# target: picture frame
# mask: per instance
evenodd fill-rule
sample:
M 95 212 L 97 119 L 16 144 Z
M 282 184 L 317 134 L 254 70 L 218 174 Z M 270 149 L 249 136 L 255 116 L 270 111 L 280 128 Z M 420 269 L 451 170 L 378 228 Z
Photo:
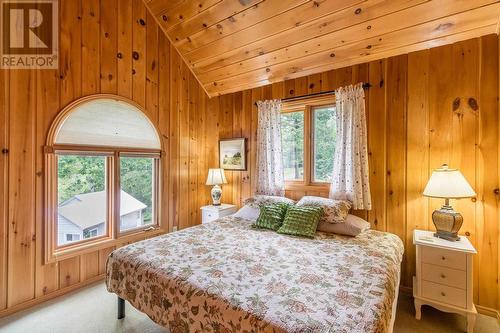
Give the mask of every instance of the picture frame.
M 247 142 L 246 138 L 232 138 L 228 139 L 219 139 L 219 167 L 225 170 L 242 171 L 246 171 L 247 169 L 246 146 Z

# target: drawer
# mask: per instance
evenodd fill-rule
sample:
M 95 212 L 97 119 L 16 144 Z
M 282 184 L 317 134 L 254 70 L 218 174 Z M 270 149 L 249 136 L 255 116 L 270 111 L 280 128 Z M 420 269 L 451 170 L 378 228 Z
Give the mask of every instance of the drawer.
M 422 281 L 422 296 L 428 299 L 443 303 L 452 305 L 463 308 L 466 308 L 466 292 L 465 290 L 427 281 Z
M 462 289 L 466 289 L 467 283 L 467 275 L 465 271 L 453 269 L 441 266 L 426 263 L 422 263 L 422 279 L 428 281 L 453 287 Z
M 465 271 L 467 263 L 466 253 L 455 251 L 446 250 L 434 247 L 422 246 L 422 262 L 446 267 Z
M 203 210 L 202 221 L 204 223 L 210 222 L 215 220 L 219 218 L 219 217 L 218 213 L 213 211 Z

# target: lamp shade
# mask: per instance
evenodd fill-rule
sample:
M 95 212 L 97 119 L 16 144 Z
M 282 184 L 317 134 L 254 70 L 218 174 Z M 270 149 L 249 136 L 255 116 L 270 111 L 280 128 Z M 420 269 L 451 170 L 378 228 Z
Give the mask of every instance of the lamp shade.
M 213 168 L 209 169 L 209 170 L 206 182 L 206 185 L 214 185 L 227 184 L 227 181 L 224 174 L 224 170 L 222 169 L 217 168 L 211 169 Z
M 445 164 L 439 169 L 434 170 L 424 190 L 423 195 L 429 197 L 444 198 L 457 199 L 462 198 L 475 197 L 476 194 L 460 171 L 456 169 L 449 169 L 447 165 Z

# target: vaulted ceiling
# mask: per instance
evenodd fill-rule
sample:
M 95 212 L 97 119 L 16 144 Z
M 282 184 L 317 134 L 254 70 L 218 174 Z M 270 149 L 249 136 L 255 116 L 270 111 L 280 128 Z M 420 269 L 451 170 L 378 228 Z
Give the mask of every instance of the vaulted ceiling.
M 500 1 L 475 0 L 272 0 L 143 0 L 163 30 L 209 95 L 214 96 L 264 85 L 275 82 L 423 49 L 497 32 L 500 9 Z

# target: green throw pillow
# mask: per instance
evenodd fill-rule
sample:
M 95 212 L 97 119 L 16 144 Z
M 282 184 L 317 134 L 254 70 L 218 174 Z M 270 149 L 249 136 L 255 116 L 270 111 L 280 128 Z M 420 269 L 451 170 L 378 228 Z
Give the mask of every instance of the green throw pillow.
M 278 233 L 313 238 L 315 234 L 319 220 L 323 212 L 323 208 L 315 206 L 304 206 L 300 207 L 294 206 L 288 209 L 286 213 L 285 219 L 282 226 L 277 230 Z
M 258 218 L 253 226 L 253 227 L 258 228 L 262 228 L 266 229 L 277 230 L 282 224 L 289 205 L 285 203 L 277 203 L 265 205 L 260 208 L 260 213 Z

